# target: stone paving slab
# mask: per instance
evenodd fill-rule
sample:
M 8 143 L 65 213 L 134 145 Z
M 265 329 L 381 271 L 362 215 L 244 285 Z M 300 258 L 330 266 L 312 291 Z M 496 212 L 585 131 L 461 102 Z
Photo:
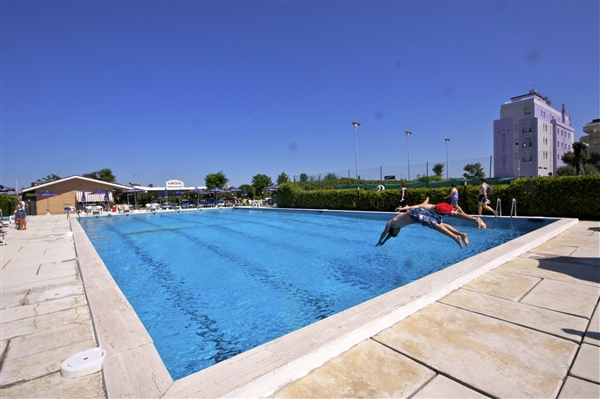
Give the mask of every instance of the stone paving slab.
M 600 385 L 592 383 L 572 377 L 568 377 L 557 399 L 596 399 L 600 398 Z
M 583 317 L 588 317 L 592 314 L 600 296 L 600 288 L 567 282 L 544 279 L 527 295 L 523 298 L 521 302 L 545 308 Z
M 487 398 L 489 397 L 475 391 L 448 378 L 441 375 L 438 375 L 422 389 L 410 398 L 413 399 L 455 399 L 472 398 L 476 399 L 481 398 Z
M 44 351 L 30 351 L 30 354 L 26 356 L 21 356 L 17 353 L 18 358 L 11 358 L 12 354 L 20 350 L 16 347 L 13 351 L 12 345 L 14 340 L 10 342 L 7 355 L 2 367 L 1 379 L 0 386 L 8 385 L 23 381 L 30 381 L 61 370 L 61 363 L 72 355 L 97 347 L 93 339 L 89 339 L 58 347 L 53 347 Z
M 87 305 L 86 299 L 84 295 L 76 295 L 53 300 L 14 307 L 3 310 L 0 311 L 0 317 L 4 323 L 33 317 L 81 306 Z
M 25 303 L 25 299 L 29 290 L 26 288 L 15 291 L 3 291 L 0 297 L 0 310 L 17 306 L 20 306 Z
M 592 345 L 582 344 L 570 372 L 570 375 L 599 384 L 600 384 L 600 347 Z
M 465 384 L 494 397 L 520 398 L 525 397 L 548 398 L 557 396 L 565 376 L 578 348 L 577 344 L 536 331 L 439 303 L 435 303 L 375 336 L 375 340 L 412 358 L 445 375 L 451 375 Z
M 583 317 L 578 317 L 549 310 L 542 308 L 471 291 L 466 289 L 459 289 L 441 300 L 442 303 L 483 314 L 512 323 L 554 335 L 580 343 L 589 320 Z M 565 329 L 566 325 L 570 329 Z
M 81 283 L 81 281 L 77 281 L 70 284 L 63 284 L 56 286 L 48 286 L 33 288 L 28 291 L 23 304 L 30 304 L 77 295 L 85 295 L 85 292 Z
M 475 280 L 465 285 L 463 288 L 514 301 L 519 301 L 536 285 L 541 281 L 541 278 L 514 273 L 504 272 L 496 269 L 489 272 Z
M 7 362 L 15 358 L 24 357 L 80 342 L 84 342 L 95 341 L 89 324 L 83 323 L 79 324 L 71 324 L 50 329 L 38 331 L 11 339 L 8 352 L 5 358 L 4 368 Z
M 1 328 L 1 335 L 3 339 L 9 339 L 30 334 L 41 331 L 54 329 L 54 328 L 76 324 L 90 325 L 90 319 L 89 308 L 86 306 L 81 306 L 76 308 L 72 308 L 61 311 L 30 318 L 22 319 L 11 322 L 2 323 Z
M 600 346 L 600 305 L 597 305 L 592 318 L 590 322 L 584 338 L 584 343 L 593 345 Z
M 596 287 L 600 287 L 600 276 L 598 269 L 585 264 L 578 264 L 568 258 L 558 258 L 554 257 L 548 258 L 536 258 L 518 257 L 498 267 L 496 270 L 500 271 L 517 273 L 547 279 L 584 284 Z
M 319 369 L 310 373 L 305 377 L 290 384 L 274 394 L 271 398 L 372 398 L 395 397 L 408 397 L 434 377 L 435 373 L 429 369 L 390 349 L 371 340 L 366 340 L 350 350 L 326 363 Z
M 100 372 L 74 379 L 64 379 L 58 371 L 31 381 L 25 384 L 18 384 L 2 389 L 1 396 L 4 399 L 22 399 L 26 398 L 31 399 L 37 398 L 42 399 L 60 398 L 61 399 L 98 399 L 105 398 L 102 383 L 102 377 Z M 57 396 L 57 392 L 60 392 L 60 396 Z

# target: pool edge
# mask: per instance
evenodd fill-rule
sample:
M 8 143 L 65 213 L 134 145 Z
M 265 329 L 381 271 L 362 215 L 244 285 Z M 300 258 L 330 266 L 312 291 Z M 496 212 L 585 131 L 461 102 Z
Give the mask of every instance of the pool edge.
M 172 380 L 143 325 L 117 286 L 76 219 L 70 219 L 77 256 L 96 335 L 100 345 L 109 349 L 103 372 L 108 397 L 219 397 L 264 397 L 366 339 L 412 314 L 490 270 L 540 245 L 578 223 L 578 219 L 560 219 L 533 232 L 451 266 L 436 273 L 282 337 L 206 369 L 176 381 Z

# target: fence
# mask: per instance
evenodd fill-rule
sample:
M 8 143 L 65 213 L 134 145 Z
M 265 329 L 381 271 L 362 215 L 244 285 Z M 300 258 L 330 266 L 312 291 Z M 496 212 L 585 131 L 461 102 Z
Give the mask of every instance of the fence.
M 445 161 L 427 162 L 423 164 L 414 164 L 403 166 L 382 166 L 373 168 L 359 169 L 358 174 L 360 180 L 398 180 L 415 180 L 421 177 L 428 176 L 434 176 L 433 168 L 435 164 L 443 164 L 443 170 L 442 177 L 452 179 L 462 179 L 465 172 L 464 167 L 469 164 L 474 164 L 479 163 L 486 177 L 492 176 L 492 156 L 473 159 L 450 161 L 447 166 Z M 308 177 L 308 181 L 320 181 L 326 179 L 341 178 L 356 178 L 356 169 L 349 169 L 342 171 L 323 172 L 314 174 L 304 174 Z M 293 175 L 292 181 L 301 181 L 301 175 Z

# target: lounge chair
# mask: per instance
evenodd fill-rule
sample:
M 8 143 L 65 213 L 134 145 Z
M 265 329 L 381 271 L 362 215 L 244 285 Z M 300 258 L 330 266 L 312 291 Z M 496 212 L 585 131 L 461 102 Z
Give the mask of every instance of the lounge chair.
M 210 207 L 214 207 L 215 206 L 215 202 L 214 199 L 208 199 L 207 202 L 206 206 Z
M 225 205 L 225 201 L 221 199 L 220 201 L 219 199 L 216 206 L 219 207 L 224 207 Z
M 10 225 L 10 217 L 9 220 L 4 220 L 4 218 L 1 208 L 0 210 L 0 221 L 1 225 L 0 227 L 9 227 Z

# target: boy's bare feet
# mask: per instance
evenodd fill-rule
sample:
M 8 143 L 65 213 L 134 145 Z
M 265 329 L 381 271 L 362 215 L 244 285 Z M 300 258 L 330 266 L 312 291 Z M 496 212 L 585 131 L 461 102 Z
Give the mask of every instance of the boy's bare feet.
M 463 245 L 462 242 L 461 237 L 462 236 L 458 235 L 454 237 L 455 241 L 457 242 L 461 249 L 463 249 Z
M 486 224 L 481 218 L 477 218 L 478 224 L 478 228 L 484 227 L 482 228 L 487 229 L 487 225 Z
M 466 233 L 461 233 L 461 236 L 465 243 L 467 247 L 469 246 L 470 242 L 468 237 Z M 461 247 L 462 249 L 462 246 Z

